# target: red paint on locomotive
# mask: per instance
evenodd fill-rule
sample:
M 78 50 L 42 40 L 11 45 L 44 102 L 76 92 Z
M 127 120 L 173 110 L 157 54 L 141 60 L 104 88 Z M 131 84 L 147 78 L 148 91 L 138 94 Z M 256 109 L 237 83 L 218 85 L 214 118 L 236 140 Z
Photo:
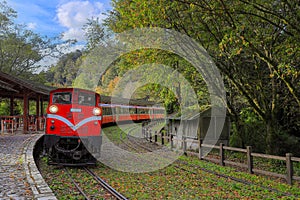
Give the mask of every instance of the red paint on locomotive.
M 47 109 L 46 127 L 44 139 L 44 147 L 45 151 L 48 155 L 49 164 L 72 165 L 79 165 L 96 164 L 96 160 L 93 155 L 99 155 L 101 150 L 102 138 L 101 134 L 102 116 L 102 110 L 99 105 L 100 101 L 100 95 L 94 92 L 86 90 L 74 88 L 60 88 L 62 89 L 57 89 L 50 92 L 50 96 L 49 105 Z
M 100 95 L 95 93 L 91 91 L 79 89 L 67 88 L 54 90 L 50 94 L 50 98 L 49 105 L 47 110 L 46 129 L 46 134 L 53 134 L 61 136 L 99 136 L 101 131 L 102 117 L 102 112 L 101 107 L 98 106 L 100 102 Z M 56 112 L 51 112 L 51 107 L 56 106 L 57 110 Z M 95 110 L 99 112 L 99 114 L 94 114 Z

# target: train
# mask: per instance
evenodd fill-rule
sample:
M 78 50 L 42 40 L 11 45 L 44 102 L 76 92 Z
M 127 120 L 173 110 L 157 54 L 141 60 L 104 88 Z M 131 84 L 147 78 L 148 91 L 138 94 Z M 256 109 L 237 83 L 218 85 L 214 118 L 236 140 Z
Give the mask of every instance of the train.
M 49 103 L 47 110 L 44 140 L 43 144 L 44 152 L 48 157 L 48 164 L 55 165 L 75 166 L 90 165 L 95 165 L 97 161 L 94 155 L 99 155 L 101 152 L 102 136 L 101 131 L 103 126 L 108 126 L 117 123 L 136 122 L 163 119 L 165 116 L 165 109 L 160 106 L 155 106 L 154 102 L 137 100 L 132 100 L 121 98 L 115 98 L 107 96 L 101 96 L 93 91 L 77 88 L 61 88 L 50 91 Z

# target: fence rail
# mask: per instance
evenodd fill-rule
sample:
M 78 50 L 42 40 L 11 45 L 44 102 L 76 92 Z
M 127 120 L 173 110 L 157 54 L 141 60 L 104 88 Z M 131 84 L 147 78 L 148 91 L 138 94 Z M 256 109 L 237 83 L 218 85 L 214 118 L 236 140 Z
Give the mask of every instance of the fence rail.
M 187 139 L 189 138 L 182 137 L 182 139 L 175 138 L 175 136 L 171 134 L 163 133 L 164 132 L 158 133 L 156 132 L 152 133 L 151 129 L 143 129 L 144 135 L 150 142 L 154 142 L 165 146 L 165 141 L 169 142 L 170 149 L 174 149 L 174 141 L 180 142 L 184 153 L 199 157 L 199 159 L 207 160 L 218 164 L 223 166 L 227 165 L 240 167 L 246 169 L 249 173 L 253 174 L 253 173 L 281 178 L 286 180 L 288 184 L 292 185 L 294 179 L 295 180 L 300 181 L 300 176 L 297 176 L 294 174 L 293 163 L 300 162 L 300 157 L 293 157 L 291 153 L 287 153 L 286 156 L 278 156 L 252 152 L 252 147 L 247 145 L 247 149 L 226 146 L 222 143 L 219 145 L 203 144 L 201 140 L 195 140 L 199 145 L 199 152 L 192 152 L 187 150 Z M 281 174 L 260 169 L 254 168 L 254 158 L 270 159 L 284 161 L 286 164 L 285 170 L 286 172 L 285 174 Z M 246 154 L 246 159 L 245 163 L 237 162 L 226 159 L 225 150 L 229 151 L 238 152 Z M 218 158 L 214 158 L 206 156 L 203 156 L 204 148 L 219 149 Z M 159 141 L 160 136 L 160 143 Z
M 1 134 L 8 133 L 14 134 L 19 128 L 24 126 L 24 120 L 23 116 L 0 116 L 0 124 Z M 46 117 L 40 116 L 31 115 L 27 117 L 29 131 L 33 131 L 44 130 L 45 118 Z
M 270 155 L 266 154 L 257 153 L 253 153 L 252 150 L 251 146 L 248 146 L 247 149 L 229 147 L 225 146 L 222 143 L 218 146 L 210 145 L 206 144 L 202 144 L 201 147 L 206 147 L 215 149 L 219 149 L 219 158 L 218 160 L 220 164 L 224 166 L 226 164 L 237 166 L 244 168 L 246 168 L 249 173 L 255 173 L 270 176 L 286 179 L 286 180 L 288 184 L 292 184 L 293 179 L 299 181 L 300 177 L 298 176 L 293 175 L 293 162 L 299 162 L 300 158 L 294 157 L 293 158 L 291 153 L 287 153 L 285 157 L 283 156 Z M 284 161 L 286 162 L 286 174 L 281 174 L 264 170 L 254 168 L 253 162 L 253 158 L 256 158 L 254 157 L 269 159 Z M 247 159 L 247 164 L 240 163 L 227 160 L 226 159 L 224 153 L 224 149 L 232 151 L 236 151 L 246 153 Z M 204 157 L 201 155 L 199 155 L 200 159 L 208 160 L 212 161 L 213 160 L 211 158 Z

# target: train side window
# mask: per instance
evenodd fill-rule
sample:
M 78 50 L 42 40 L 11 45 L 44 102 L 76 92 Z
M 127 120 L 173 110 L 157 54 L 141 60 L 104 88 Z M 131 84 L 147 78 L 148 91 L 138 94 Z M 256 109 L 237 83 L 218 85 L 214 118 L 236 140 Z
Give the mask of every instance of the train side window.
M 120 108 L 120 114 L 124 114 L 128 113 L 127 110 L 129 108 L 121 107 Z
M 139 110 L 139 114 L 146 114 L 147 112 L 147 110 L 143 108 L 140 108 Z
M 106 115 L 112 115 L 112 112 L 110 107 L 102 107 L 103 111 L 103 114 Z
M 130 114 L 136 114 L 136 108 L 129 108 Z

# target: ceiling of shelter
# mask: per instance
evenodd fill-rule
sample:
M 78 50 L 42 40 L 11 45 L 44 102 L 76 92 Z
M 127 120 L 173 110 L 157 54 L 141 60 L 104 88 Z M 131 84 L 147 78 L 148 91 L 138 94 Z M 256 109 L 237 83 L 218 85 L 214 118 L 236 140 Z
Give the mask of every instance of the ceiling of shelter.
M 0 97 L 6 97 L 23 98 L 24 94 L 27 94 L 30 99 L 35 99 L 39 96 L 44 99 L 47 99 L 49 95 L 49 92 L 55 88 L 47 86 L 38 83 L 27 80 L 22 79 L 8 74 L 0 71 Z

